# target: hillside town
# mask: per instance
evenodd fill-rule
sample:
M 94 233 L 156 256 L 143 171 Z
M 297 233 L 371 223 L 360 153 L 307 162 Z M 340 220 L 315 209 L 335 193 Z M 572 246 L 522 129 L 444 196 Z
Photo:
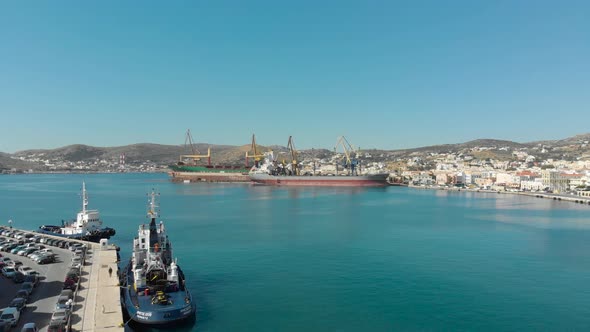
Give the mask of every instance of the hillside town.
M 125 157 L 123 154 L 118 158 L 91 158 L 84 160 L 72 161 L 61 157 L 47 156 L 43 153 L 28 154 L 30 155 L 13 156 L 12 158 L 31 164 L 33 168 L 17 168 L 15 167 L 0 169 L 0 173 L 5 174 L 34 173 L 86 173 L 90 172 L 103 173 L 132 172 L 143 173 L 164 172 L 167 166 L 150 160 L 126 162 Z
M 590 197 L 590 159 L 581 160 L 576 158 L 572 160 L 558 159 L 541 159 L 536 156 L 525 151 L 508 147 L 489 148 L 473 147 L 470 152 L 478 152 L 484 150 L 491 151 L 498 150 L 511 153 L 513 157 L 509 160 L 499 160 L 491 158 L 483 159 L 475 159 L 469 152 L 451 153 L 431 153 L 428 158 L 407 158 L 405 166 L 394 175 L 409 185 L 422 187 L 461 188 L 481 189 L 497 191 L 520 191 L 578 195 L 579 196 Z M 433 165 L 431 169 L 411 170 L 426 164 Z M 582 145 L 587 147 L 588 141 L 583 141 Z
M 406 150 L 364 150 L 351 152 L 360 162 L 355 172 L 361 174 L 390 173 L 391 183 L 422 187 L 453 188 L 466 188 L 499 191 L 518 191 L 569 194 L 590 197 L 590 135 L 583 135 L 559 141 L 523 144 L 506 141 L 480 140 L 461 144 L 437 146 Z M 85 156 L 93 148 L 84 146 L 63 150 L 21 152 L 10 156 L 11 160 L 21 162 L 30 167 L 14 167 L 0 169 L 4 174 L 50 172 L 167 172 L 169 165 L 174 163 L 177 151 L 165 146 L 157 146 L 165 150 L 154 150 L 151 155 L 155 160 L 142 158 L 142 154 L 134 153 L 130 159 L 125 153 L 104 153 Z M 308 175 L 335 175 L 349 174 L 351 170 L 344 167 L 343 160 L 351 156 L 341 152 L 311 149 L 299 151 L 301 170 Z M 233 158 L 222 162 L 238 165 L 244 165 L 242 153 L 236 153 Z M 287 149 L 276 152 L 278 162 L 289 162 Z

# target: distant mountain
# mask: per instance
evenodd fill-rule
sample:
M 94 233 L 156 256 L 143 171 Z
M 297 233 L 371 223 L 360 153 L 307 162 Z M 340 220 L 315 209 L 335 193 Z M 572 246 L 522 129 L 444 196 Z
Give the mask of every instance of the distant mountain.
M 195 152 L 188 147 L 173 145 L 166 145 L 146 143 L 141 143 L 124 146 L 114 147 L 96 147 L 85 145 L 76 144 L 54 149 L 39 149 L 19 151 L 13 154 L 14 157 L 22 157 L 30 160 L 33 158 L 44 160 L 61 160 L 71 162 L 75 162 L 93 160 L 119 160 L 121 155 L 125 155 L 125 163 L 138 163 L 149 161 L 161 164 L 166 164 L 173 163 L 179 160 L 179 155 L 195 154 L 206 155 L 209 147 L 211 148 L 211 156 L 212 163 L 216 163 L 243 164 L 245 155 L 251 145 L 240 146 L 218 145 L 211 145 L 204 143 L 200 143 L 194 144 Z M 266 151 L 268 148 L 260 147 L 260 151 Z
M 514 158 L 510 150 L 525 150 L 542 159 L 550 158 L 572 160 L 576 158 L 590 158 L 590 133 L 559 140 L 554 140 L 520 143 L 505 140 L 487 139 L 479 139 L 463 143 L 438 145 L 398 150 L 363 150 L 366 159 L 370 161 L 389 161 L 412 157 L 443 153 L 453 153 L 468 154 L 480 159 L 487 158 L 502 160 L 509 160 Z M 72 163 L 104 160 L 116 162 L 123 153 L 127 164 L 137 164 L 149 161 L 161 165 L 172 164 L 179 160 L 179 155 L 194 154 L 188 147 L 177 145 L 166 145 L 147 143 L 141 143 L 116 147 L 98 147 L 76 144 L 55 149 L 31 150 L 20 151 L 13 154 L 0 153 L 0 170 L 12 168 L 42 170 L 46 167 L 42 164 L 48 160 L 68 162 Z M 206 155 L 210 146 L 212 154 L 211 160 L 213 164 L 224 164 L 243 165 L 246 152 L 250 150 L 251 146 L 247 145 L 238 146 L 198 143 L 194 144 L 195 154 Z M 316 158 L 328 158 L 334 154 L 334 150 L 324 149 L 309 149 L 299 151 L 299 159 Z M 287 147 L 273 145 L 268 147 L 257 146 L 258 152 L 273 150 L 278 159 L 289 159 Z M 474 148 L 479 148 L 486 151 L 474 151 Z M 201 158 L 204 164 L 206 158 Z

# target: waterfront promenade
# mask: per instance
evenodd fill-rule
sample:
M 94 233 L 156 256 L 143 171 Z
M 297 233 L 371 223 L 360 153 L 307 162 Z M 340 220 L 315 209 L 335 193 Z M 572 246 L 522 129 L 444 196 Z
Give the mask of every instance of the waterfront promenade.
M 456 188 L 450 188 L 435 186 L 422 186 L 408 185 L 409 188 L 419 189 L 440 190 L 463 192 L 491 193 L 500 194 L 519 195 L 533 197 L 538 198 L 549 199 L 559 201 L 563 201 L 581 204 L 590 206 L 590 198 L 570 195 L 549 193 L 541 192 L 501 191 L 482 189 Z
M 92 247 L 92 256 L 88 258 L 87 262 L 82 270 L 82 275 L 88 277 L 80 286 L 76 299 L 75 312 L 81 319 L 72 322 L 72 330 L 77 331 L 123 331 L 123 319 L 120 298 L 116 249 L 114 245 L 110 245 L 105 248 L 101 248 L 99 244 L 86 242 Z M 109 275 L 109 268 L 113 269 L 111 275 Z

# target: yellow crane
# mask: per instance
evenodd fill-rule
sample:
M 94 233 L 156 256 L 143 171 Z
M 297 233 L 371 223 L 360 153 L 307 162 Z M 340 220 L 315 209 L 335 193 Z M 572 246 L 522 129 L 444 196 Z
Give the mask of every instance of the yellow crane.
M 298 154 L 296 149 L 295 149 L 293 141 L 292 136 L 289 136 L 288 144 L 287 146 L 289 150 L 291 156 L 291 160 L 292 170 L 294 174 L 295 175 L 299 175 L 300 173 L 298 162 Z
M 355 153 L 355 149 L 348 141 L 344 136 L 340 136 L 338 139 L 336 144 L 334 148 L 335 153 L 340 145 L 343 149 L 344 155 L 344 163 L 343 163 L 345 167 L 350 169 L 350 171 L 354 174 L 357 166 L 359 162 L 357 158 L 352 156 L 353 153 Z M 358 149 L 356 153 L 358 156 Z
M 180 155 L 180 159 L 179 163 L 183 163 L 187 160 L 191 160 L 192 164 L 196 164 L 196 162 L 201 160 L 201 158 L 207 158 L 209 167 L 211 164 L 211 149 L 209 146 L 207 155 L 201 155 L 199 151 L 195 148 L 190 130 L 188 129 L 185 136 L 185 150 L 189 145 L 191 154 Z
M 245 163 L 246 167 L 249 167 L 249 158 L 253 158 L 256 166 L 258 166 L 261 161 L 265 156 L 262 154 L 258 152 L 255 137 L 253 133 L 250 151 L 247 151 L 246 150 L 245 159 Z M 254 154 L 248 154 L 251 150 Z

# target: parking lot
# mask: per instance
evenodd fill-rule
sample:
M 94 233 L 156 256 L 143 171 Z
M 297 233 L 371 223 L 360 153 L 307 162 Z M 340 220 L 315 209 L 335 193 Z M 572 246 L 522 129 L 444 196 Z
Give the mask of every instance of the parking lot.
M 70 250 L 54 247 L 50 248 L 56 255 L 56 261 L 53 263 L 41 265 L 26 257 L 21 256 L 4 251 L 0 252 L 3 257 L 7 257 L 14 261 L 18 261 L 38 272 L 40 281 L 38 285 L 31 294 L 26 307 L 22 312 L 19 320 L 17 326 L 12 329 L 19 332 L 23 325 L 30 322 L 34 322 L 41 331 L 45 331 L 50 321 L 53 310 L 54 311 L 58 296 L 61 291 L 64 284 L 64 280 L 71 263 L 72 252 Z M 1 276 L 0 279 L 0 309 L 7 307 L 21 286 L 21 284 L 13 282 L 11 279 Z M 0 236 L 0 239 L 6 239 L 6 237 Z

